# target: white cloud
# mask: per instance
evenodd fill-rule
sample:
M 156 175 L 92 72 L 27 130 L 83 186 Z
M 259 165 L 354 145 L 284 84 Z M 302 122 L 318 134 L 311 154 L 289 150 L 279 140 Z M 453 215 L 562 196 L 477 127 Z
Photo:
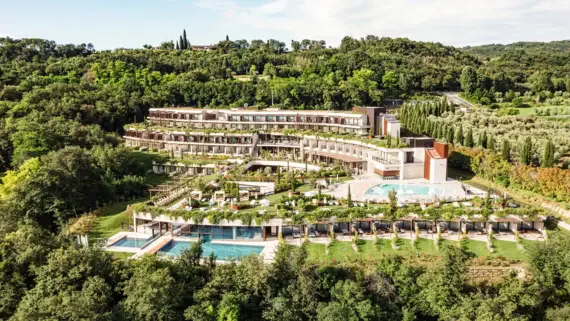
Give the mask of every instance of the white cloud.
M 379 36 L 406 37 L 416 40 L 433 41 L 456 45 L 460 45 L 527 40 L 539 41 L 567 38 L 570 31 L 570 0 L 490 0 L 468 1 L 445 0 L 265 0 L 260 4 L 244 6 L 243 1 L 233 0 L 197 0 L 196 5 L 221 12 L 225 18 L 232 22 L 257 29 L 272 30 L 287 34 L 293 39 L 325 39 L 329 45 L 338 45 L 344 36 L 362 37 L 371 34 Z

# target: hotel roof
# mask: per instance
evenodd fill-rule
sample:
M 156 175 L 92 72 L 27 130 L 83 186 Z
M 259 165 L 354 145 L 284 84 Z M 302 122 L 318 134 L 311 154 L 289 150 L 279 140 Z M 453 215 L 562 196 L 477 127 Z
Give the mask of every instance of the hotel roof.
M 274 108 L 269 108 L 261 110 L 245 109 L 241 108 L 225 109 L 209 109 L 190 107 L 165 107 L 163 108 L 150 108 L 150 111 L 181 112 L 208 112 L 212 113 L 214 112 L 231 113 L 244 114 L 242 113 L 261 114 L 274 114 L 278 115 L 283 114 L 319 114 L 328 115 L 326 114 L 343 115 L 356 116 L 360 117 L 365 116 L 364 114 L 353 112 L 349 110 L 344 111 L 336 110 L 293 110 Z

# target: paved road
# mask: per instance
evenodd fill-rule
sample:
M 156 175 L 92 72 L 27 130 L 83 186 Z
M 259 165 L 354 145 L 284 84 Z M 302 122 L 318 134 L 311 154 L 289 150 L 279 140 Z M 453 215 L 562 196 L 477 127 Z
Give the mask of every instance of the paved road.
M 473 108 L 473 104 L 463 99 L 455 92 L 442 92 L 442 94 L 446 96 L 448 100 L 460 106 L 469 107 L 469 108 Z

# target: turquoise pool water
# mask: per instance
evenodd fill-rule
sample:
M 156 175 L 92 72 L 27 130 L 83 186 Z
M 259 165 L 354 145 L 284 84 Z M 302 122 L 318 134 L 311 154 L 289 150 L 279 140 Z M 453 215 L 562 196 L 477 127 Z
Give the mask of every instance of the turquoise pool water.
M 236 259 L 254 254 L 255 255 L 259 255 L 265 246 L 236 245 L 232 244 L 219 244 L 207 242 L 202 243 L 203 251 L 203 256 L 208 257 L 213 252 L 218 260 L 225 260 Z M 178 256 L 184 250 L 191 246 L 192 242 L 184 241 L 172 241 L 160 249 L 159 254 L 163 255 Z
M 365 192 L 365 196 L 376 197 L 388 197 L 388 193 L 392 190 L 394 190 L 397 192 L 397 196 L 429 196 L 438 195 L 442 194 L 442 189 L 432 187 L 424 185 L 417 185 L 397 184 L 391 183 L 389 184 L 381 184 L 374 186 L 370 188 Z
M 111 245 L 113 246 L 128 247 L 135 248 L 139 248 L 146 244 L 149 240 L 151 238 L 139 238 L 125 237 L 116 242 Z

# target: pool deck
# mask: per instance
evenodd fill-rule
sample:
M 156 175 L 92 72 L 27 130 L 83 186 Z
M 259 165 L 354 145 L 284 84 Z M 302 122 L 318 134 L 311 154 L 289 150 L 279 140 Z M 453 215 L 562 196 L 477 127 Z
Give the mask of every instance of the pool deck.
M 330 189 L 323 192 L 331 194 L 337 198 L 346 198 L 348 193 L 348 189 L 350 185 L 351 196 L 353 200 L 364 202 L 371 200 L 388 202 L 388 196 L 372 196 L 366 195 L 366 191 L 372 187 L 381 184 L 400 184 L 406 186 L 425 186 L 434 188 L 443 191 L 439 195 L 428 195 L 422 196 L 414 195 L 404 196 L 398 195 L 398 201 L 404 203 L 417 203 L 433 201 L 436 196 L 441 200 L 459 200 L 467 198 L 466 194 L 462 187 L 462 184 L 458 181 L 450 179 L 443 183 L 433 184 L 424 179 L 396 180 L 383 180 L 376 176 L 367 176 L 351 181 L 334 186 Z
M 113 246 L 111 245 L 124 237 L 143 238 L 150 238 L 149 234 L 130 232 L 119 232 L 108 239 L 107 244 L 104 248 L 107 251 L 136 253 L 130 258 L 135 259 L 148 254 L 155 254 L 171 240 L 193 242 L 197 242 L 198 238 L 193 238 L 181 236 L 176 236 L 172 237 L 169 233 L 163 235 L 157 238 L 143 248 Z M 265 262 L 272 262 L 275 256 L 275 253 L 279 244 L 279 240 L 263 241 L 219 240 L 212 240 L 211 244 L 223 244 L 236 245 L 255 246 L 264 247 L 260 254 Z M 217 260 L 218 263 L 224 263 L 227 261 Z
M 108 239 L 104 248 L 108 251 L 115 252 L 127 252 L 136 253 L 140 251 L 140 248 L 130 247 L 113 246 L 113 244 L 125 237 L 138 238 L 148 238 L 151 236 L 143 233 L 131 232 L 123 232 L 123 231 L 114 235 Z

